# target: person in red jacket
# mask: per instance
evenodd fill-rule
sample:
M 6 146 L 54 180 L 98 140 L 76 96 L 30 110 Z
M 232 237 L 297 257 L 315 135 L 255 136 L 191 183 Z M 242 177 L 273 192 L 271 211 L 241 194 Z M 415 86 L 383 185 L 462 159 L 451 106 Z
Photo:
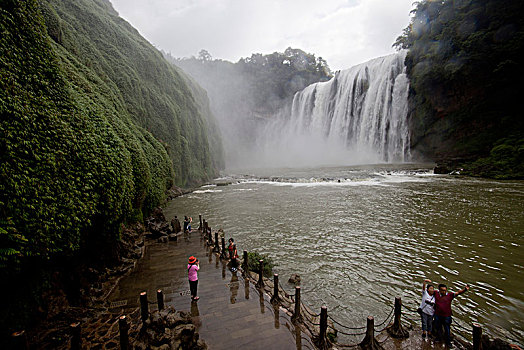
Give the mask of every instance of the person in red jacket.
M 443 284 L 439 284 L 438 288 L 439 292 L 435 294 L 435 310 L 434 317 L 437 329 L 441 330 L 442 326 L 444 327 L 446 344 L 450 349 L 452 346 L 450 336 L 450 328 L 452 321 L 452 315 L 451 304 L 453 299 L 457 296 L 469 290 L 469 285 L 467 285 L 462 289 L 457 292 L 447 292 L 447 286 Z

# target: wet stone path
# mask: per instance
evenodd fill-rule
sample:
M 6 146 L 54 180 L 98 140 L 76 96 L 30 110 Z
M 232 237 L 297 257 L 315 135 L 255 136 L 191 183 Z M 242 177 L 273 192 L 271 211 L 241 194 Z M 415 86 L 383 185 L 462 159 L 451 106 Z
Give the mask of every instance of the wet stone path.
M 194 232 L 188 235 L 180 236 L 178 241 L 166 243 L 151 243 L 147 245 L 144 256 L 138 263 L 134 271 L 122 279 L 109 298 L 113 307 L 111 312 L 132 313 L 139 305 L 139 293 L 147 291 L 151 311 L 156 309 L 156 290 L 161 289 L 164 294 L 165 305 L 173 306 L 176 310 L 190 311 L 201 338 L 205 341 L 210 349 L 229 349 L 233 347 L 242 347 L 248 349 L 313 349 L 311 339 L 294 326 L 284 310 L 271 304 L 268 296 L 256 289 L 254 285 L 242 277 L 240 272 L 232 273 L 227 266 L 226 261 L 220 260 L 206 245 L 199 232 Z M 200 260 L 198 294 L 201 299 L 197 302 L 191 302 L 187 277 L 187 260 L 192 254 Z

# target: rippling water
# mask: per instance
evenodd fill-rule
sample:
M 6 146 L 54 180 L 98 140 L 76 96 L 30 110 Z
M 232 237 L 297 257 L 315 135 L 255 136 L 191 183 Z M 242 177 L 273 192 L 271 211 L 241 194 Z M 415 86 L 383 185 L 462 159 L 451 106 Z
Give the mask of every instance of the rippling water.
M 522 248 L 524 244 L 524 181 L 506 182 L 435 175 L 424 165 L 381 166 L 298 169 L 280 169 L 244 171 L 226 176 L 221 180 L 234 182 L 228 186 L 204 186 L 193 193 L 173 200 L 165 210 L 166 217 L 203 214 L 214 229 L 223 228 L 227 237 L 234 236 L 239 250 L 255 250 L 268 255 L 278 264 L 275 270 L 285 282 L 291 273 L 301 274 L 303 299 L 316 310 L 324 303 L 333 317 L 346 325 L 363 326 L 368 315 L 374 315 L 378 323 L 387 316 L 395 296 L 401 296 L 405 305 L 417 309 L 422 280 L 426 278 L 446 285 L 454 292 L 469 282 L 471 290 L 454 301 L 454 321 L 466 327 L 473 322 L 480 322 L 488 334 L 524 344 L 524 257 Z

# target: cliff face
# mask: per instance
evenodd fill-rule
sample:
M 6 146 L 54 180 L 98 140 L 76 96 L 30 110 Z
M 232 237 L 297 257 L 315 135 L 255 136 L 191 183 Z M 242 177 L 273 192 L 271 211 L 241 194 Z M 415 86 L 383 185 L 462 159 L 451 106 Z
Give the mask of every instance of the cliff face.
M 514 173 L 508 177 L 523 177 L 524 173 L 522 167 L 523 121 L 519 98 L 524 82 L 523 58 L 524 54 L 524 20 L 519 14 L 524 10 L 524 5 L 521 1 L 507 0 L 463 1 L 423 1 L 418 4 L 411 24 L 397 42 L 400 47 L 410 49 L 406 59 L 407 72 L 410 79 L 411 89 L 409 97 L 410 111 L 409 115 L 413 153 L 430 160 L 444 160 L 457 159 L 457 165 L 465 167 L 470 174 L 499 177 L 508 172 Z M 504 145 L 514 150 L 506 153 L 512 158 L 502 159 L 496 148 Z M 505 167 L 498 175 L 496 168 Z
M 0 273 L 16 271 L 22 262 L 71 254 L 87 246 L 113 242 L 118 239 L 121 223 L 141 218 L 164 199 L 166 190 L 174 183 L 184 185 L 204 181 L 215 175 L 223 163 L 220 137 L 216 131 L 205 92 L 163 58 L 161 54 L 116 13 L 107 0 L 5 0 L 0 3 L 0 139 Z
M 53 40 L 53 47 L 63 61 L 71 57 L 78 61 L 72 64 L 86 69 L 102 79 L 107 88 L 116 94 L 125 112 L 133 123 L 147 130 L 157 138 L 166 144 L 174 167 L 176 184 L 181 185 L 203 181 L 216 174 L 212 159 L 220 166 L 222 157 L 220 143 L 216 141 L 216 133 L 212 126 L 214 119 L 207 108 L 201 106 L 202 102 L 208 103 L 205 92 L 197 87 L 179 70 L 168 63 L 156 49 L 114 11 L 108 0 L 40 0 L 49 35 Z M 208 134 L 215 142 L 210 144 Z
M 5 286 L 2 290 L 1 339 L 6 330 L 36 321 L 34 316 L 46 308 L 41 300 L 55 281 L 53 272 L 60 270 L 65 278 L 75 279 L 75 268 L 86 261 L 101 263 L 108 260 L 117 250 L 123 223 L 140 220 L 165 198 L 166 190 L 175 183 L 180 185 L 195 184 L 213 177 L 223 165 L 221 140 L 204 90 L 170 63 L 130 25 L 119 17 L 107 0 L 5 0 L 0 2 L 0 276 Z

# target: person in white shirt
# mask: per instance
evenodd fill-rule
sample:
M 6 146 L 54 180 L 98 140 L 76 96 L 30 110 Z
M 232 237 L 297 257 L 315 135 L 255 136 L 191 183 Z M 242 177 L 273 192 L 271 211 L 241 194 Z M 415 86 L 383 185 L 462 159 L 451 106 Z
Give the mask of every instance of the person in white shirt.
M 421 337 L 426 338 L 426 335 L 431 336 L 433 316 L 434 315 L 435 295 L 434 286 L 430 284 L 432 280 L 426 279 L 423 281 L 422 292 L 422 298 L 421 303 L 419 309 L 422 310 L 418 312 L 421 314 L 422 328 L 423 332 Z M 428 284 L 426 287 L 426 282 Z

